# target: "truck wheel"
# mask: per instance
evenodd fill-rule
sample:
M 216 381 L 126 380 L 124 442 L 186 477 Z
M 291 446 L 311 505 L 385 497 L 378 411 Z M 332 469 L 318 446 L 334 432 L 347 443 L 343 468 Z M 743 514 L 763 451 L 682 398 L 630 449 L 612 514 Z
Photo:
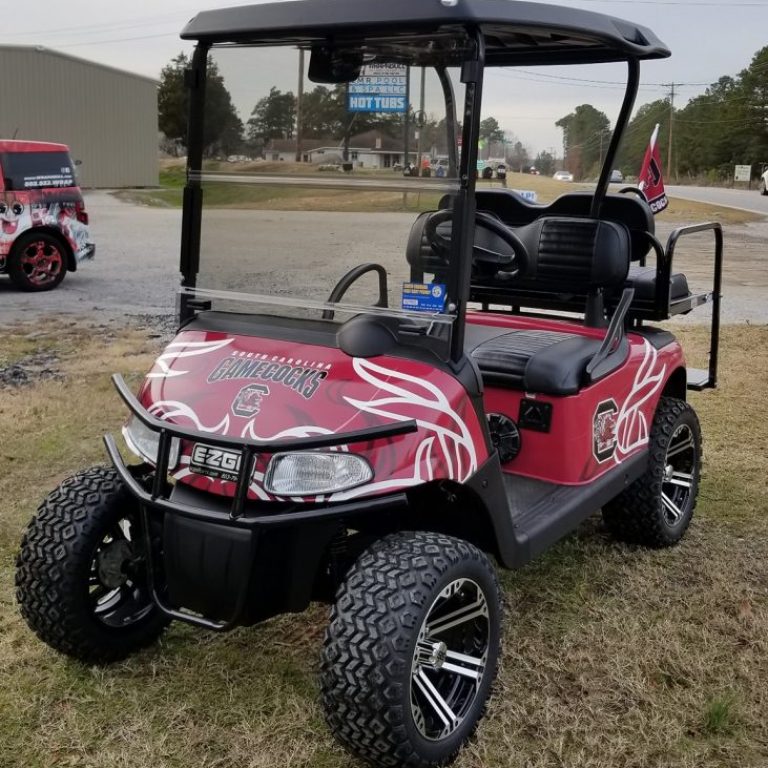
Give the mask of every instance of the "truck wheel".
M 23 616 L 33 631 L 54 649 L 88 663 L 112 662 L 123 658 L 156 640 L 168 622 L 152 601 L 146 584 L 137 505 L 127 492 L 113 468 L 96 467 L 84 471 L 66 480 L 42 503 L 24 535 L 17 561 L 16 594 Z
M 759 186 L 760 194 L 764 196 L 768 195 L 768 187 L 765 179 L 761 179 Z
M 339 589 L 324 643 L 321 672 L 322 700 L 329 727 L 341 743 L 354 754 L 379 766 L 436 766 L 449 762 L 473 733 L 483 712 L 497 668 L 502 610 L 497 579 L 488 558 L 468 542 L 434 533 L 395 533 L 375 544 L 358 559 Z
M 12 249 L 8 261 L 8 273 L 13 283 L 22 290 L 33 292 L 52 290 L 60 284 L 66 275 L 67 263 L 66 253 L 62 244 L 56 237 L 44 232 L 29 231 L 19 236 Z
M 687 402 L 674 398 L 665 397 L 660 400 L 651 429 L 649 448 L 649 464 L 645 474 L 614 499 L 603 507 L 603 517 L 607 527 L 618 539 L 657 548 L 671 546 L 680 540 L 688 528 L 696 505 L 701 465 L 701 431 L 695 411 Z

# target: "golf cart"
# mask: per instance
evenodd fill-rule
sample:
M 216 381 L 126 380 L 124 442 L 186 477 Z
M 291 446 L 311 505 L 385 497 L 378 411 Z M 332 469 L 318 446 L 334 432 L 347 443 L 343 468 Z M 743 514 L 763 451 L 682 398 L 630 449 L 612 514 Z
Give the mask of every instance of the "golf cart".
M 104 438 L 112 466 L 88 469 L 63 482 L 41 505 L 22 542 L 15 582 L 22 613 L 38 636 L 57 650 L 92 664 L 118 660 L 155 641 L 172 619 L 220 632 L 304 609 L 313 599 L 333 604 L 320 664 L 322 697 L 329 728 L 351 752 L 377 765 L 429 766 L 449 762 L 472 734 L 485 708 L 498 663 L 502 609 L 492 558 L 505 568 L 521 568 L 601 508 L 607 528 L 620 539 L 662 548 L 677 543 L 688 528 L 697 498 L 701 459 L 701 428 L 685 393 L 716 385 L 721 229 L 716 223 L 677 230 L 662 246 L 646 201 L 635 194 L 608 194 L 609 175 L 637 93 L 640 60 L 664 58 L 669 52 L 648 29 L 603 15 L 549 5 L 495 0 L 396 0 L 385 4 L 343 0 L 304 0 L 209 11 L 194 17 L 181 36 L 197 43 L 188 76 L 190 116 L 180 264 L 179 328 L 135 395 L 118 374 L 112 379 L 130 414 L 122 437 L 138 463 L 127 463 L 114 436 Z M 569 193 L 540 206 L 475 178 L 484 83 L 497 68 L 618 63 L 627 67 L 628 84 L 595 191 Z M 218 164 L 213 129 L 221 82 L 247 112 L 277 86 L 290 87 L 297 70 L 329 95 L 342 92 L 350 112 L 373 105 L 378 116 L 407 104 L 408 67 L 424 68 L 424 101 L 435 117 L 434 151 L 449 158 L 444 177 L 404 179 L 364 166 L 353 174 L 320 172 L 308 163 Z M 712 301 L 713 319 L 709 369 L 687 370 L 681 346 L 670 332 L 651 324 Z M 715 234 L 714 289 L 696 294 L 671 264 L 679 238 L 704 229 Z M 335 132 L 350 137 L 351 119 Z

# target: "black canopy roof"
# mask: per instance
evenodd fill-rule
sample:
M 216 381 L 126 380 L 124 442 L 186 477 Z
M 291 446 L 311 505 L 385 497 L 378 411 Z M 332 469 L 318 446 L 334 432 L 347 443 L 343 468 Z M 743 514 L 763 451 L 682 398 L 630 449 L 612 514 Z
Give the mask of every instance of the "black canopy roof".
M 479 27 L 486 35 L 486 63 L 495 65 L 592 63 L 636 59 L 664 58 L 670 55 L 666 47 L 648 28 L 606 15 L 572 8 L 511 0 L 339 0 L 296 0 L 205 11 L 193 18 L 182 32 L 181 38 L 207 43 L 300 44 L 333 40 L 342 46 L 379 36 L 441 35 L 461 34 L 460 27 Z

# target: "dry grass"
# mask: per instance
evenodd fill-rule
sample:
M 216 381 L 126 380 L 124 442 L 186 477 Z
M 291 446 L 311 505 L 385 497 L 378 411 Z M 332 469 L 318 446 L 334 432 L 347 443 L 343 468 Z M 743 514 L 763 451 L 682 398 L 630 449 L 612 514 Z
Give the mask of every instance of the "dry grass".
M 721 390 L 693 397 L 705 431 L 706 468 L 695 522 L 683 545 L 666 552 L 649 552 L 612 543 L 596 517 L 525 570 L 502 574 L 507 612 L 502 669 L 490 709 L 475 741 L 458 759 L 458 767 L 633 766 L 761 768 L 768 764 L 768 548 L 765 428 L 768 403 L 760 394 L 768 364 L 768 328 L 726 327 L 723 338 Z M 5 331 L 1 366 L 42 350 L 55 353 L 63 380 L 42 381 L 22 390 L 0 392 L 0 492 L 4 501 L 0 527 L 0 767 L 5 768 L 185 768 L 297 766 L 352 768 L 356 764 L 335 746 L 324 727 L 317 701 L 316 665 L 327 610 L 320 606 L 221 637 L 175 624 L 159 646 L 110 668 L 88 668 L 58 655 L 36 640 L 19 618 L 12 591 L 13 560 L 22 527 L 43 495 L 67 474 L 104 459 L 98 436 L 119 426 L 123 413 L 107 379 L 113 369 L 137 379 L 147 369 L 159 343 L 147 331 L 58 325 Z M 700 328 L 680 332 L 694 356 L 705 352 L 705 335 Z

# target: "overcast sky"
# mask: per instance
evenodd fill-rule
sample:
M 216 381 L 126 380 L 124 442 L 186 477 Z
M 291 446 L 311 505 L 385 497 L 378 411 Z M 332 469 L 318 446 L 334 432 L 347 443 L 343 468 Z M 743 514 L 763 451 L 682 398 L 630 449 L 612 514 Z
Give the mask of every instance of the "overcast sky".
M 208 8 L 250 4 L 254 1 L 227 0 L 217 3 L 210 0 L 133 0 L 129 3 L 117 3 L 112 0 L 40 0 L 28 14 L 21 3 L 3 13 L 0 44 L 41 45 L 80 57 L 158 78 L 161 69 L 176 53 L 192 49 L 178 38 L 179 31 L 195 13 Z M 559 0 L 550 4 L 581 8 L 625 18 L 648 26 L 672 49 L 672 59 L 644 64 L 638 105 L 662 97 L 669 90 L 660 84 L 676 82 L 676 105 L 682 105 L 722 75 L 735 75 L 747 66 L 755 52 L 768 43 L 768 0 Z M 602 67 L 594 70 L 580 69 L 577 73 L 548 69 L 549 78 L 504 73 L 506 80 L 494 79 L 489 96 L 505 82 L 516 87 L 516 108 L 513 114 L 500 106 L 496 111 L 488 99 L 488 109 L 533 152 L 562 146 L 562 135 L 553 123 L 585 101 L 605 110 L 613 121 L 621 91 L 612 84 L 622 72 L 614 69 L 612 73 Z M 555 78 L 567 76 L 602 82 L 566 82 Z

